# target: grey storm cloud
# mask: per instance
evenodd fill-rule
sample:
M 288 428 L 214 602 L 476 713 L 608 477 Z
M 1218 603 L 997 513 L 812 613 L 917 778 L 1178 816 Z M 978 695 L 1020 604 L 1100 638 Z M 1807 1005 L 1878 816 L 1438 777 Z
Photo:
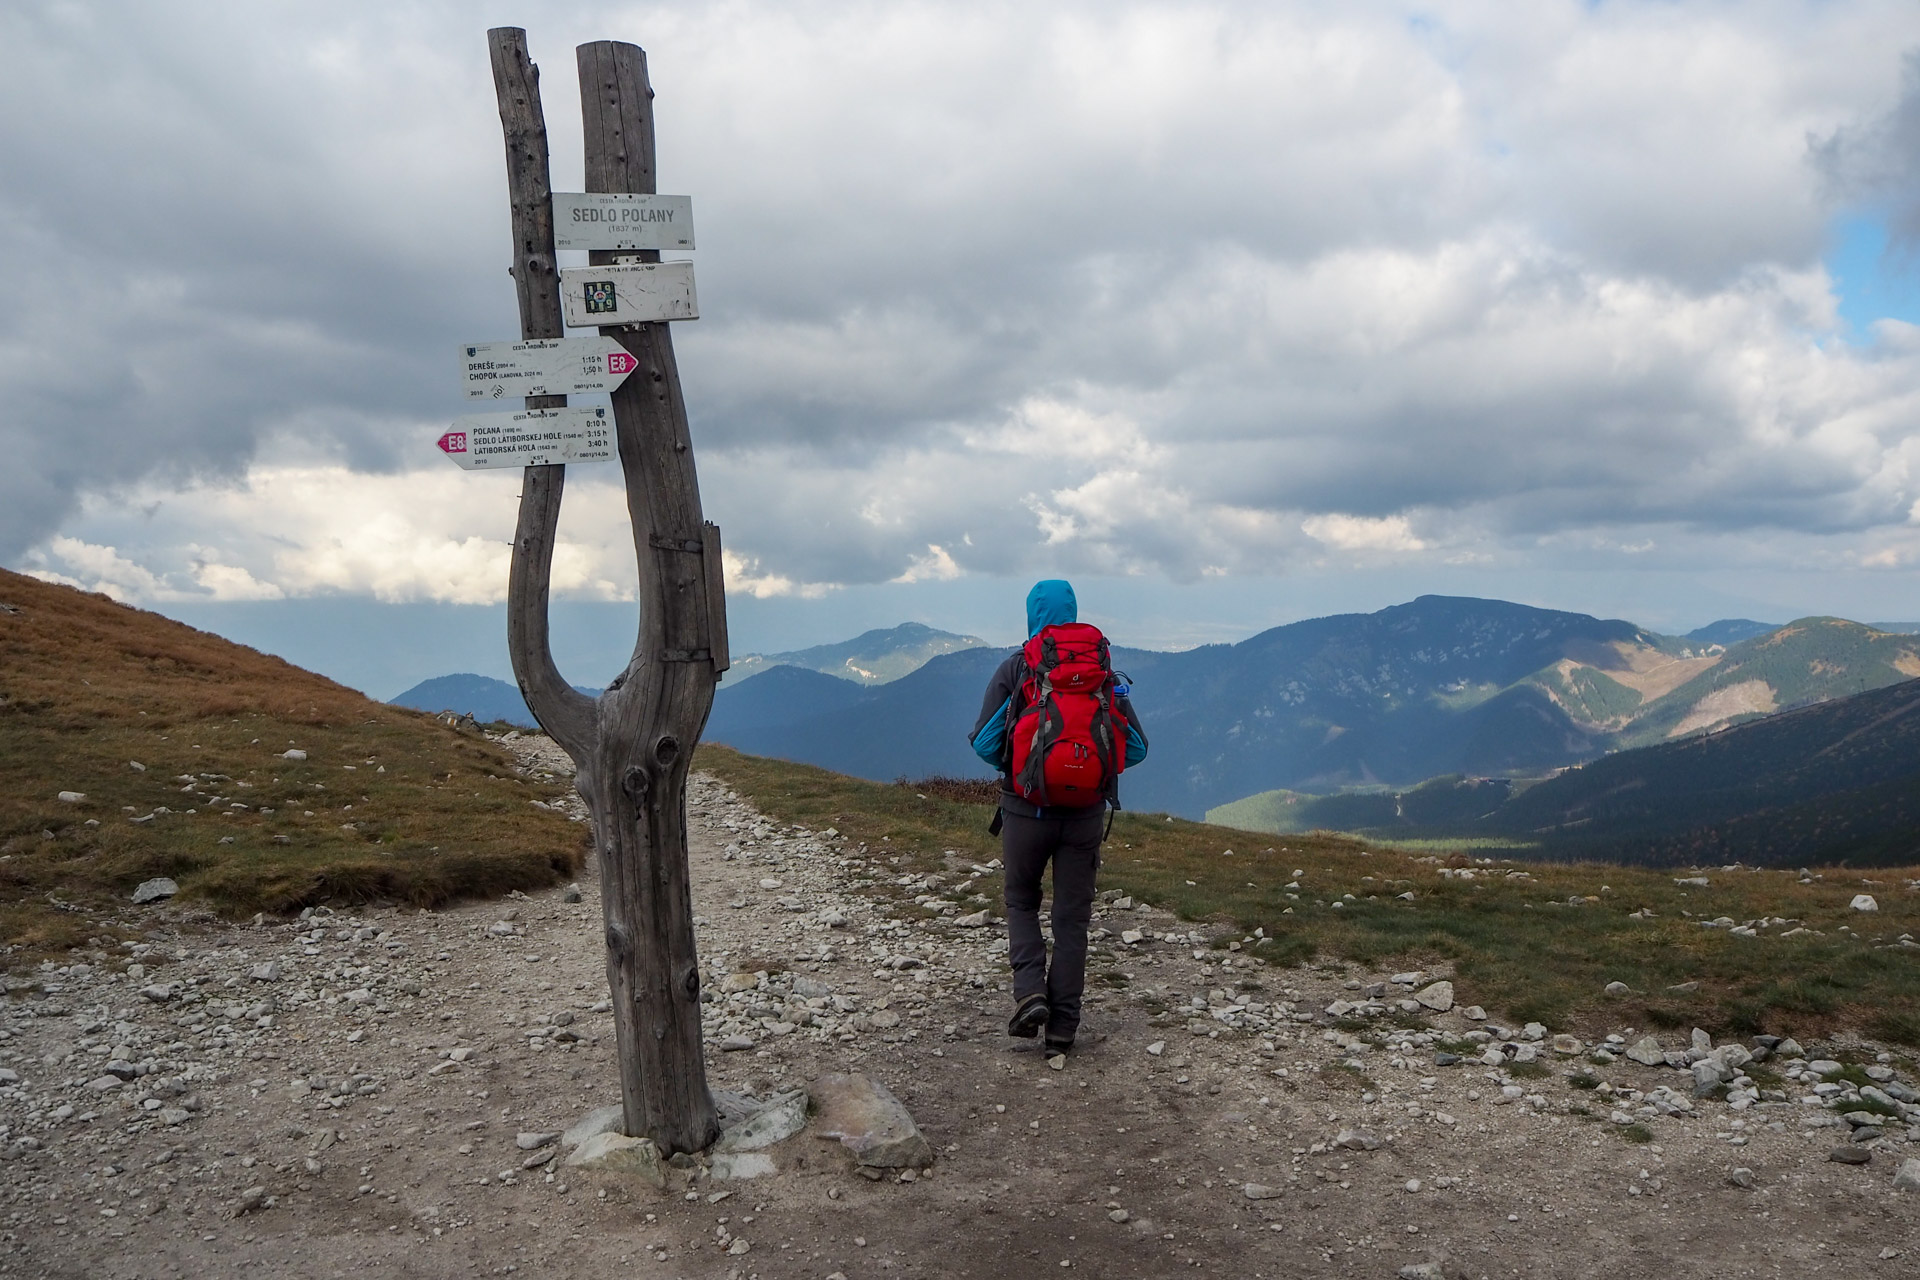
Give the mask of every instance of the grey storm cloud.
M 235 484 L 288 442 L 368 475 L 437 465 L 423 443 L 453 414 L 453 345 L 514 334 L 500 150 L 483 34 L 489 20 L 524 21 L 542 71 L 560 189 L 580 181 L 573 43 L 612 36 L 648 46 L 658 100 L 662 189 L 695 195 L 703 318 L 676 331 L 710 510 L 759 572 L 817 584 L 1054 566 L 1183 576 L 1263 568 L 1316 547 L 1366 555 L 1647 526 L 1826 533 L 1904 526 L 1920 492 L 1910 420 L 1920 389 L 1920 343 L 1893 333 L 1866 353 L 1840 343 L 1819 259 L 1829 221 L 1863 190 L 1894 191 L 1919 220 L 1919 27 L 1906 4 L 1509 6 L 805 5 L 336 5 L 327 10 L 73 2 L 13 5 L 0 19 L 0 362 L 0 558 L 12 563 L 75 522 L 87 496 Z
M 1886 201 L 1890 207 L 1889 230 L 1910 255 L 1920 250 L 1920 49 L 1905 53 L 1900 96 L 1890 109 L 1875 117 L 1850 123 L 1812 142 L 1814 157 L 1833 185 L 1845 194 L 1865 195 Z

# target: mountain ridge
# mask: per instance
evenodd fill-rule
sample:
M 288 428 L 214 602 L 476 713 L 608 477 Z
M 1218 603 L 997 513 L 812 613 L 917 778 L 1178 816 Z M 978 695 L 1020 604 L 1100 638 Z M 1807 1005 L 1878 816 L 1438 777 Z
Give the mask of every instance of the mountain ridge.
M 911 673 L 933 657 L 987 645 L 981 638 L 942 631 L 918 622 L 906 622 L 891 628 L 869 630 L 850 640 L 780 653 L 736 655 L 723 683 L 737 686 L 781 665 L 807 669 L 865 685 L 883 684 Z
M 1154 749 L 1147 763 L 1122 781 L 1125 803 L 1195 816 L 1223 803 L 1279 788 L 1309 791 L 1384 784 L 1407 786 L 1444 774 L 1536 776 L 1622 747 L 1725 726 L 1787 707 L 1920 675 L 1920 641 L 1837 619 L 1804 619 L 1726 646 L 1658 634 L 1631 622 L 1476 598 L 1428 595 L 1369 614 L 1342 614 L 1273 627 L 1243 641 L 1171 653 L 1115 647 L 1114 666 L 1128 672 Z M 937 774 L 977 777 L 990 774 L 964 744 L 988 671 L 1004 650 L 984 649 L 934 658 L 905 682 L 871 688 L 862 696 L 843 689 L 818 717 L 768 700 L 750 707 L 724 688 L 716 703 L 715 732 L 731 745 L 882 780 Z M 931 700 L 948 709 L 950 720 L 933 724 L 918 704 Z

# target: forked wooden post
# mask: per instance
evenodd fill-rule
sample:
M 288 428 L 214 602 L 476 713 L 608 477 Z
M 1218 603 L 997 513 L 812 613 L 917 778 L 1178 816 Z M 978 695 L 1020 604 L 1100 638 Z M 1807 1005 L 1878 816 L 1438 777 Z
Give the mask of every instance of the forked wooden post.
M 705 1149 L 718 1134 L 718 1117 L 706 1083 L 688 860 L 685 791 L 692 753 L 712 705 L 715 682 L 728 663 L 718 529 L 703 521 L 689 430 L 667 322 L 602 328 L 634 356 L 638 367 L 611 397 L 639 569 L 640 629 L 632 659 L 596 703 L 568 686 L 552 660 L 548 636 L 548 583 L 565 467 L 527 467 L 509 585 L 509 645 L 516 676 L 534 716 L 576 762 L 578 789 L 589 807 L 600 868 L 608 963 L 627 1134 L 651 1138 L 667 1154 Z M 523 338 L 561 336 L 545 131 L 536 75 L 519 28 L 488 32 L 507 154 Z M 652 98 L 641 48 L 606 40 L 578 47 L 588 191 L 655 192 Z M 558 398 L 528 399 L 528 407 L 548 407 Z M 593 264 L 612 262 L 612 253 L 594 253 Z

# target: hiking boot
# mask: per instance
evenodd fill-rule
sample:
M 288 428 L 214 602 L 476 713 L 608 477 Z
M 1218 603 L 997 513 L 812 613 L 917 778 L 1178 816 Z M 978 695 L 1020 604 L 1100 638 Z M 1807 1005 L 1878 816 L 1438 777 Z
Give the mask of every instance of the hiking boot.
M 1030 1039 L 1035 1038 L 1050 1016 L 1050 1011 L 1044 996 L 1037 994 L 1028 997 L 1020 1003 L 1008 1024 L 1008 1034 L 1015 1037 Z
M 1044 1049 L 1046 1057 L 1062 1056 L 1071 1052 L 1074 1042 L 1070 1039 L 1060 1039 L 1049 1036 L 1044 1040 Z

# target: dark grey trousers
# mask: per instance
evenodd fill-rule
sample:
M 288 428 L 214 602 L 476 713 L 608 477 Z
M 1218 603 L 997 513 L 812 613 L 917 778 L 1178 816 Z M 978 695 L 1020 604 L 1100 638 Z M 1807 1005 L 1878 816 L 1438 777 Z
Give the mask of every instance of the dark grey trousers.
M 1072 1041 L 1080 1024 L 1088 939 L 1105 817 L 1103 808 L 1069 817 L 1026 817 L 1003 812 L 1004 897 L 1016 1004 L 1035 994 L 1045 994 L 1051 1012 L 1044 1034 L 1050 1040 Z M 1051 924 L 1054 950 L 1050 964 L 1039 922 L 1043 877 L 1050 862 L 1053 869 Z

